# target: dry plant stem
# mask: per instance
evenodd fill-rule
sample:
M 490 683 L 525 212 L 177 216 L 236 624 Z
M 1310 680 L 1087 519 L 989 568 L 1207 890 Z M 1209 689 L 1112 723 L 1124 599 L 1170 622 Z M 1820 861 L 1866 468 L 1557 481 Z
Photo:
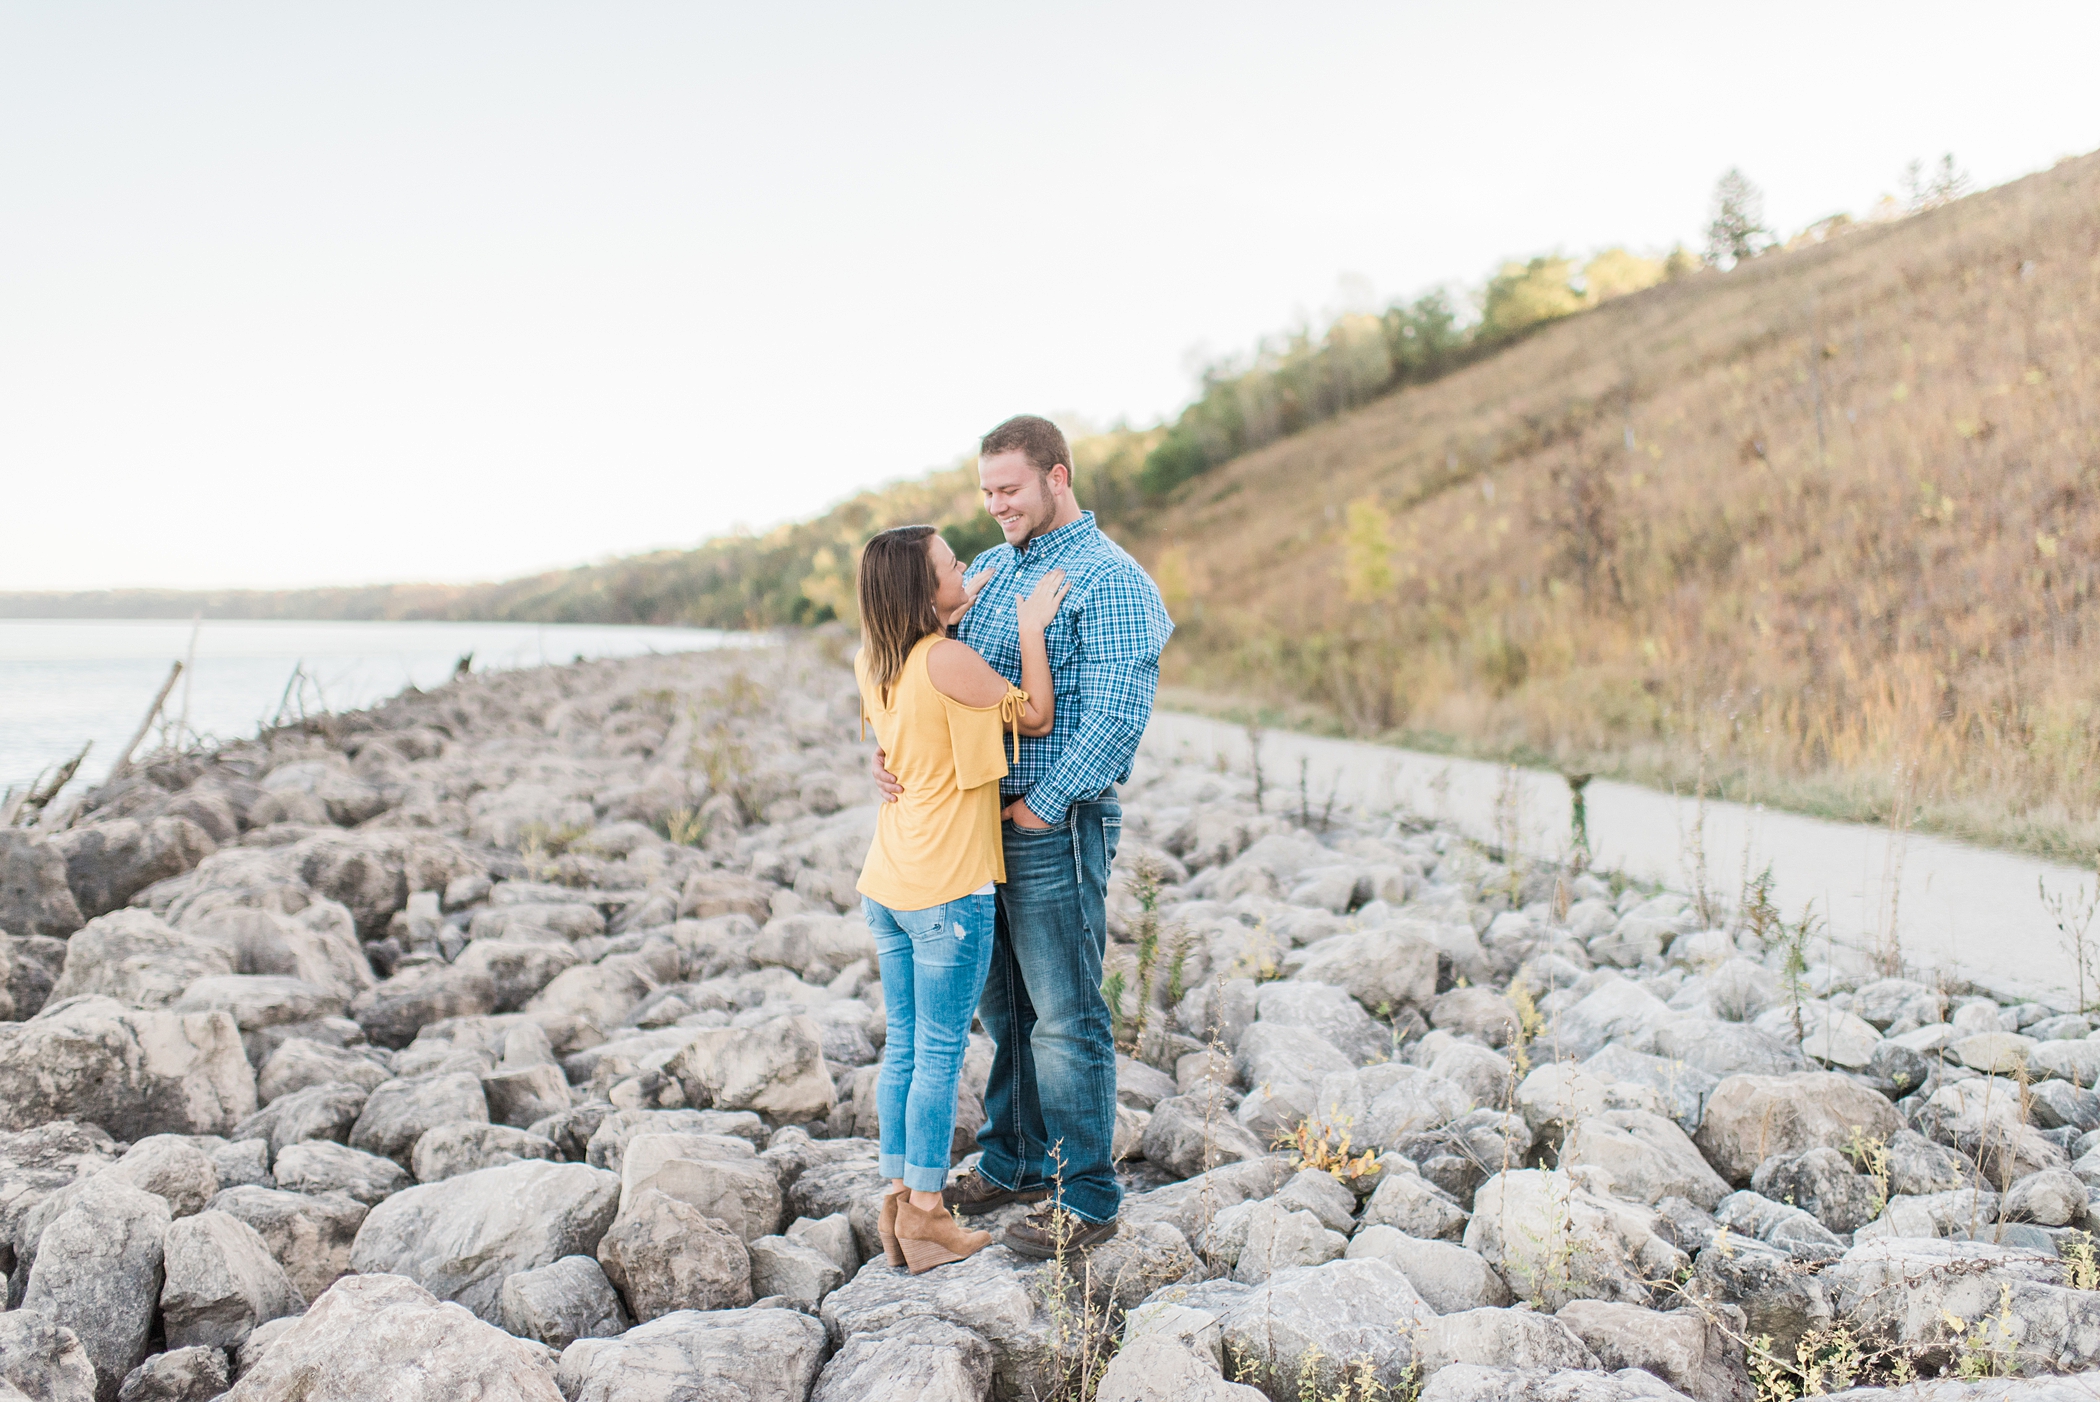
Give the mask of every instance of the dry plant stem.
M 105 784 L 121 776 L 130 769 L 133 754 L 152 726 L 183 670 L 182 664 L 178 661 L 172 665 L 168 675 L 131 738 L 120 753 L 107 778 Z

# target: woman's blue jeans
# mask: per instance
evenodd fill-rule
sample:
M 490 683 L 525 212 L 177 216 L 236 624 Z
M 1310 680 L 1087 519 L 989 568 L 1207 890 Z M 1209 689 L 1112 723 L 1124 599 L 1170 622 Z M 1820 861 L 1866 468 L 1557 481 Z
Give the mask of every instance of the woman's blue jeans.
M 902 1179 L 911 1190 L 933 1192 L 944 1189 L 949 1176 L 959 1083 L 971 1025 L 987 975 L 994 940 L 995 896 L 972 895 L 919 911 L 897 911 L 864 897 L 864 918 L 877 946 L 887 1023 L 887 1039 L 877 1085 L 881 1174 L 888 1179 Z

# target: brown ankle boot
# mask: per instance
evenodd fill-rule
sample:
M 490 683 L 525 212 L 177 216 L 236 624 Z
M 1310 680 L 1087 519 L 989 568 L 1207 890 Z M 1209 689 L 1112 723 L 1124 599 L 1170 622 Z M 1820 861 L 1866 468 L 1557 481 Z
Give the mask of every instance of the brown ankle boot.
M 904 1269 L 908 1263 L 897 1236 L 896 1225 L 900 1202 L 908 1201 L 908 1192 L 889 1190 L 884 1193 L 877 1223 L 878 1235 L 889 1263 L 894 1268 Z
M 896 1227 L 898 1241 L 912 1273 L 919 1274 L 940 1265 L 963 1260 L 992 1242 L 990 1232 L 963 1229 L 945 1208 L 926 1210 L 918 1208 L 906 1199 L 899 1204 Z

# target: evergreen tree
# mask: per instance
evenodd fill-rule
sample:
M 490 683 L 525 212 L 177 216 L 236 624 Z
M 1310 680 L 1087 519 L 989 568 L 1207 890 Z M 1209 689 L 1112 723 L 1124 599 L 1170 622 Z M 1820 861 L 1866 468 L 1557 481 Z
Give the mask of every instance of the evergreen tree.
M 1717 181 L 1712 202 L 1713 215 L 1706 232 L 1707 244 L 1706 260 L 1712 266 L 1727 267 L 1756 256 L 1773 244 L 1773 234 L 1763 223 L 1762 192 L 1737 168 L 1732 167 Z

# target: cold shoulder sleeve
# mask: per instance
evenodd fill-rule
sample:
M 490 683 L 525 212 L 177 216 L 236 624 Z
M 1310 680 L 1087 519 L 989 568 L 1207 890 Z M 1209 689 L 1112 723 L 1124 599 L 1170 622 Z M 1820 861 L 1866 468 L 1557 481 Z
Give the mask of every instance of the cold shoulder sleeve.
M 1018 723 L 1029 698 L 1026 692 L 1010 685 L 1006 694 L 996 706 L 980 708 L 968 707 L 949 700 L 946 707 L 959 789 L 970 790 L 1002 779 L 1010 772 L 1005 742 L 1007 730 L 1013 732 L 1014 758 L 1018 760 Z

